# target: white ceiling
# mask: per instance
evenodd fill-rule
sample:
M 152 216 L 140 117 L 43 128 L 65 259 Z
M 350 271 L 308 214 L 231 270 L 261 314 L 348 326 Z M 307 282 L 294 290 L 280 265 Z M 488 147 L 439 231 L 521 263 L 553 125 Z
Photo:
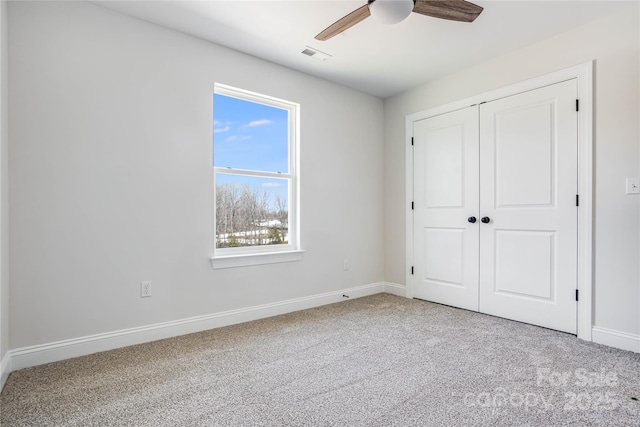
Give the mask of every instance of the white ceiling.
M 463 23 L 441 20 L 413 13 L 402 23 L 384 26 L 369 18 L 330 40 L 323 42 L 315 40 L 314 36 L 341 17 L 365 4 L 367 0 L 279 0 L 190 1 L 186 0 L 136 1 L 98 0 L 100 5 L 276 63 L 383 98 L 396 94 L 423 83 L 563 32 L 587 22 L 630 6 L 630 1 L 570 1 L 478 0 L 473 2 L 485 8 L 483 12 L 474 23 Z M 300 53 L 307 45 L 333 56 L 328 61 L 319 61 Z

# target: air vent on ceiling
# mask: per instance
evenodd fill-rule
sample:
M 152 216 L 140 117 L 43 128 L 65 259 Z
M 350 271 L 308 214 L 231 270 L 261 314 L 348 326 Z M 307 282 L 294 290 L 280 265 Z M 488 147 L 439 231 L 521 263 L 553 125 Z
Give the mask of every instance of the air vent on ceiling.
M 304 50 L 301 53 L 308 56 L 321 61 L 324 61 L 332 57 L 328 54 L 320 51 L 316 49 L 306 46 Z

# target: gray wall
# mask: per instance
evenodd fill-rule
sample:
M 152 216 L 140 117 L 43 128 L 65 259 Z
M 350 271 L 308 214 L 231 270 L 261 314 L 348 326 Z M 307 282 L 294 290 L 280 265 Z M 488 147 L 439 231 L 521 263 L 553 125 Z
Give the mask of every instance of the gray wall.
M 594 267 L 595 325 L 636 335 L 640 330 L 640 273 L 638 261 L 640 257 L 640 196 L 625 194 L 625 178 L 640 176 L 639 96 L 640 90 L 638 3 L 634 3 L 622 13 L 606 17 L 550 39 L 421 86 L 385 100 L 385 280 L 405 284 L 405 115 L 417 112 L 595 59 L 594 189 Z
M 640 175 L 638 4 L 630 4 L 628 12 L 602 19 L 556 37 L 424 85 L 386 100 L 382 100 L 89 4 L 77 2 L 13 2 L 9 5 L 10 171 L 7 166 L 7 120 L 2 116 L 2 141 L 0 155 L 1 220 L 0 355 L 17 348 L 312 295 L 385 280 L 403 285 L 405 276 L 404 129 L 405 115 L 595 59 L 595 322 L 599 326 L 636 335 L 640 329 L 640 267 L 640 197 L 624 195 L 624 178 Z M 213 241 L 211 93 L 214 81 L 301 103 L 302 244 L 307 251 L 302 262 L 213 271 L 209 262 Z M 152 280 L 154 297 L 140 300 L 138 282 Z M 6 114 L 7 85 L 2 84 L 2 114 Z M 11 312 L 8 308 L 8 266 L 11 270 Z M 342 258 L 350 257 L 351 270 L 342 272 Z M 2 48 L 2 65 L 6 66 L 7 48 Z M 12 222 L 9 237 L 7 209 Z
M 84 2 L 17 2 L 9 4 L 10 50 L 11 275 L 11 349 L 291 299 L 383 281 L 383 129 L 383 102 L 379 99 Z M 303 260 L 299 262 L 213 271 L 209 258 L 213 248 L 212 147 L 212 92 L 215 81 L 301 104 L 301 203 Z M 138 297 L 140 280 L 152 280 L 153 296 L 145 300 Z M 350 258 L 351 270 L 342 271 L 343 257 Z
M 9 348 L 9 245 L 9 207 L 8 136 L 8 45 L 7 2 L 3 1 L 0 4 L 0 360 L 3 360 Z

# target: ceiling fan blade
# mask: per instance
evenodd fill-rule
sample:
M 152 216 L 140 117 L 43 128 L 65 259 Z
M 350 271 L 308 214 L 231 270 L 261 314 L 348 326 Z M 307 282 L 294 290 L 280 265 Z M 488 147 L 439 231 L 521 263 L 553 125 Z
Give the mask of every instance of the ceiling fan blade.
M 371 15 L 368 5 L 368 3 L 340 19 L 328 27 L 316 36 L 314 38 L 321 41 L 325 41 L 346 30 L 367 18 Z
M 484 8 L 464 0 L 416 0 L 413 12 L 437 18 L 463 22 L 473 22 L 480 14 Z

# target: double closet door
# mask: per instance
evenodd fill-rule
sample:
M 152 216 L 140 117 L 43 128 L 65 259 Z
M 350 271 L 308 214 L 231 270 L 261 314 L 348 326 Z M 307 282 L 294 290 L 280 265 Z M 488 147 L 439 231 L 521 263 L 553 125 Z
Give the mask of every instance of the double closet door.
M 576 108 L 577 81 L 573 79 L 538 89 L 414 122 L 414 297 L 546 327 L 575 334 L 577 321 L 576 287 L 577 283 L 577 116 Z

